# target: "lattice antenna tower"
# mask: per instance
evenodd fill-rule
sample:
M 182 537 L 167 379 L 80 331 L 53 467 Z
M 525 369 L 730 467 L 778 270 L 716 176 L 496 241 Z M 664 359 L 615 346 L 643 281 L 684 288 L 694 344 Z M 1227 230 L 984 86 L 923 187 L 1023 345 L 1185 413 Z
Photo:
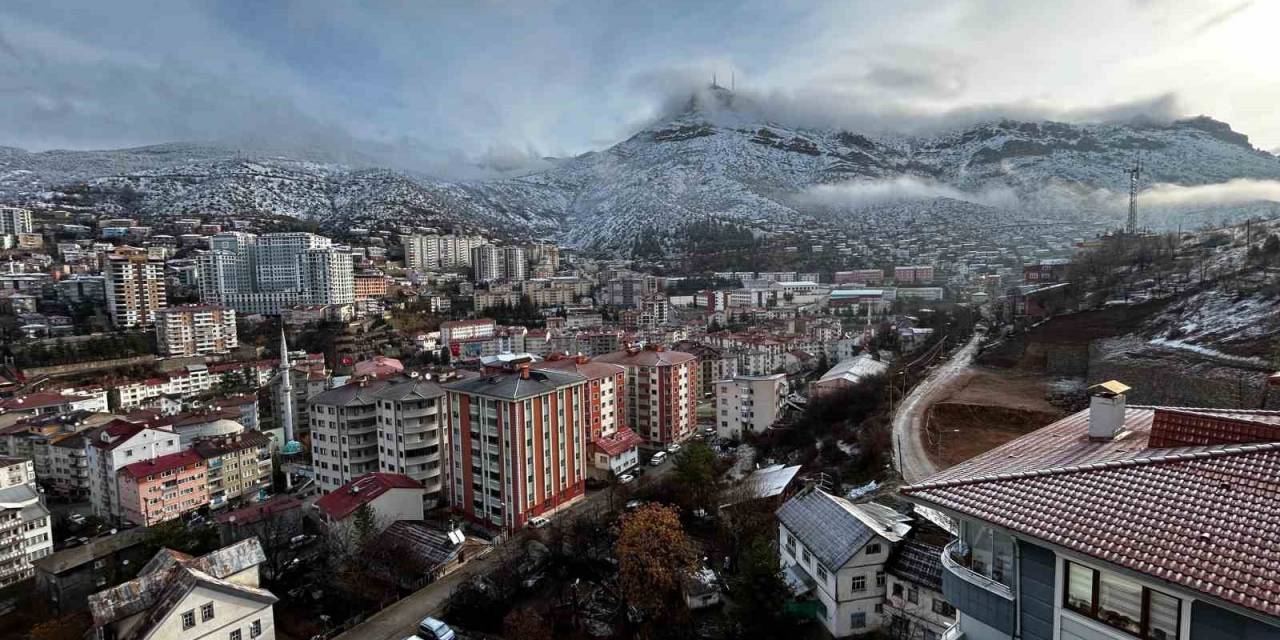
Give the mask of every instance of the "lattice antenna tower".
M 1137 202 L 1139 186 L 1142 168 L 1140 159 L 1135 158 L 1134 165 L 1126 171 L 1129 176 L 1129 206 L 1127 224 L 1126 230 L 1129 235 L 1134 235 L 1137 231 L 1137 217 L 1138 213 Z

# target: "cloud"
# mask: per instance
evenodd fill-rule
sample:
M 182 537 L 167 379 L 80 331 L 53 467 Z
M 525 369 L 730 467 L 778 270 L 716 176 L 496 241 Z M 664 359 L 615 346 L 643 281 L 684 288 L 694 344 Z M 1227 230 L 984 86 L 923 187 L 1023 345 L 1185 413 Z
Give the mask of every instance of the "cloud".
M 1142 207 L 1165 208 L 1227 206 L 1263 201 L 1280 202 L 1280 180 L 1235 179 L 1221 183 L 1193 186 L 1187 186 L 1165 183 L 1156 184 L 1140 193 L 1139 202 Z
M 936 181 L 907 176 L 897 178 L 882 180 L 858 180 L 811 187 L 796 197 L 796 203 L 800 206 L 844 210 L 854 210 L 884 204 L 945 198 L 955 199 L 998 208 L 1010 208 L 1018 205 L 1018 196 L 1008 187 L 993 187 L 974 192 L 962 190 Z

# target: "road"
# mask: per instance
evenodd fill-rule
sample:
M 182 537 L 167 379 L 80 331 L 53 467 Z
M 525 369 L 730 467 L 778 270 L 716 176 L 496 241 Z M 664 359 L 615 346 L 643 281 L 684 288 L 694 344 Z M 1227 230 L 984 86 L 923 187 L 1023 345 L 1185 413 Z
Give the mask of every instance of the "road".
M 378 612 L 362 623 L 337 636 L 335 640 L 402 640 L 415 633 L 418 622 L 427 615 L 438 616 L 443 612 L 444 605 L 456 587 L 473 577 L 486 574 L 496 568 L 508 554 L 518 552 L 531 531 L 523 530 L 485 556 L 469 561 L 457 570 Z M 610 505 L 610 495 L 614 490 L 612 486 L 594 492 L 552 514 L 545 514 L 553 521 L 589 511 L 622 507 L 621 502 Z M 674 466 L 669 460 L 656 468 L 648 467 L 648 471 L 638 482 L 664 475 Z M 622 495 L 614 496 L 614 500 L 626 500 Z
M 947 361 L 933 370 L 924 380 L 915 386 L 896 408 L 892 421 L 893 431 L 894 463 L 906 484 L 916 483 L 938 471 L 925 449 L 923 434 L 924 419 L 928 409 L 932 404 L 953 390 L 964 370 L 968 368 L 976 354 L 983 334 L 977 333 Z

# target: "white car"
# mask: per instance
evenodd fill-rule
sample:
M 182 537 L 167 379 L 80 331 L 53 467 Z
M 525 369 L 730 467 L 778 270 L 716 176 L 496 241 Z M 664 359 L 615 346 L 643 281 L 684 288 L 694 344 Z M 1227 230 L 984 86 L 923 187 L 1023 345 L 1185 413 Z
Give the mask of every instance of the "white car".
M 418 629 L 418 634 L 425 640 L 454 640 L 455 636 L 454 632 L 447 624 L 440 620 L 432 617 L 428 617 L 419 622 Z
M 659 451 L 650 458 L 649 463 L 652 466 L 659 466 L 666 460 L 667 456 L 666 452 Z
M 628 484 L 635 481 L 635 476 L 631 474 L 624 474 L 618 477 L 618 484 Z
M 538 529 L 543 528 L 549 525 L 549 521 L 547 518 L 540 516 L 535 516 L 529 519 L 528 524 L 532 528 Z
M 681 450 L 681 445 L 677 443 L 672 443 L 666 447 L 666 452 L 670 454 L 675 454 Z

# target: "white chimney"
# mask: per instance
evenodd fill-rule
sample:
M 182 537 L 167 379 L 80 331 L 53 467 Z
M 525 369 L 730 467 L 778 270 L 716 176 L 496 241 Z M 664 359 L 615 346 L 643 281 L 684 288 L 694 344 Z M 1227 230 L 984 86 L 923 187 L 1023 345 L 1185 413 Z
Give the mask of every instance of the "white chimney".
M 1131 388 L 1124 384 L 1114 380 L 1089 387 L 1090 405 L 1088 420 L 1088 435 L 1091 440 L 1111 440 L 1120 432 L 1125 421 L 1126 401 L 1125 393 Z

